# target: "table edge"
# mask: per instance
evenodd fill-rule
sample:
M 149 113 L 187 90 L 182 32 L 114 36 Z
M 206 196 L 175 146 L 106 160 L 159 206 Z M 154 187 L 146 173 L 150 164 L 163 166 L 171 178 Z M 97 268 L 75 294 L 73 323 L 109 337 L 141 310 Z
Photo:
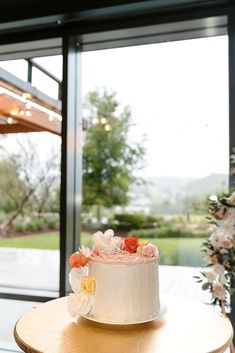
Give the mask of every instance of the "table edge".
M 23 350 L 23 352 L 30 353 L 45 353 L 43 352 L 33 348 L 27 344 L 21 339 L 17 333 L 17 325 L 20 319 L 20 318 L 18 319 L 14 327 L 13 333 L 15 341 L 19 347 L 19 348 Z

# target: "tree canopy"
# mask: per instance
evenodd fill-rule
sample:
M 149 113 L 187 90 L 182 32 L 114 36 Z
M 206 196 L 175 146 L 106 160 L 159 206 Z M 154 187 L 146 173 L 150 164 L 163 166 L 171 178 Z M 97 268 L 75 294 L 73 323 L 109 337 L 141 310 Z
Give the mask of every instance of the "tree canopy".
M 121 113 L 117 114 L 117 109 L 119 106 L 115 93 L 110 93 L 105 90 L 103 92 L 96 90 L 89 93 L 88 98 L 88 104 L 91 112 L 88 123 L 89 126 L 87 132 L 83 149 L 83 205 L 91 205 L 104 206 L 109 208 L 115 205 L 126 205 L 128 202 L 128 192 L 131 185 L 136 181 L 135 172 L 143 167 L 143 161 L 145 153 L 144 147 L 138 142 L 130 142 L 129 135 L 130 129 L 132 125 L 131 120 L 131 112 L 129 106 L 125 107 Z

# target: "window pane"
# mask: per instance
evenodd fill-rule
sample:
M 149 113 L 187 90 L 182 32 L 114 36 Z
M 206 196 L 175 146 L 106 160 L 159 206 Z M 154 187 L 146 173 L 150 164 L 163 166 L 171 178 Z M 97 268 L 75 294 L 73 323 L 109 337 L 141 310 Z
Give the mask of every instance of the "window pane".
M 185 285 L 193 290 L 188 290 L 188 296 L 204 297 L 201 289 L 192 278 L 203 264 L 200 247 L 205 238 L 210 234 L 207 219 L 207 199 L 210 194 L 219 194 L 228 190 L 229 155 L 228 126 L 228 49 L 227 36 L 206 38 L 133 47 L 83 53 L 83 70 L 84 116 L 88 123 L 88 129 L 84 132 L 83 209 L 83 244 L 91 244 L 91 234 L 98 229 L 116 228 L 118 233 L 134 235 L 158 244 L 161 256 L 161 269 L 164 273 L 161 283 L 162 289 L 168 292 L 177 288 L 178 294 L 184 294 L 183 277 L 187 274 L 188 281 Z M 132 148 L 134 153 L 140 153 L 140 159 L 125 159 L 125 151 L 120 155 L 121 136 L 125 136 L 128 146 Z M 117 122 L 125 119 L 128 113 L 130 126 L 123 125 L 123 130 L 119 130 L 119 138 L 114 133 Z M 125 172 L 129 175 L 119 180 L 116 173 Z M 106 138 L 112 148 L 106 149 L 102 142 Z M 107 125 L 106 135 L 110 138 L 105 137 L 104 130 Z M 115 178 L 110 177 L 115 170 Z M 112 145 L 110 141 L 117 141 Z
M 4 132 L 0 136 L 0 192 L 1 196 L 0 205 L 0 292 L 27 294 L 54 297 L 58 295 L 59 287 L 59 263 L 60 185 L 61 173 L 60 169 L 61 159 L 61 117 L 57 111 L 57 105 L 53 106 L 49 94 L 45 98 L 43 102 L 36 100 L 35 96 L 24 97 L 24 91 L 20 92 L 20 87 L 16 92 L 12 83 L 8 82 L 8 89 L 4 88 L 0 96 L 0 132 Z M 35 93 L 36 87 L 46 94 L 46 86 L 49 90 L 50 96 L 57 97 L 59 87 L 54 87 L 47 82 L 48 76 L 34 76 L 32 91 Z M 3 111 L 5 107 L 9 108 L 10 121 Z M 15 108 L 13 113 L 11 108 Z
M 17 60 L 5 61 L 0 61 L 0 67 L 24 81 L 27 81 L 27 77 L 28 71 L 27 63 L 25 60 L 21 59 Z

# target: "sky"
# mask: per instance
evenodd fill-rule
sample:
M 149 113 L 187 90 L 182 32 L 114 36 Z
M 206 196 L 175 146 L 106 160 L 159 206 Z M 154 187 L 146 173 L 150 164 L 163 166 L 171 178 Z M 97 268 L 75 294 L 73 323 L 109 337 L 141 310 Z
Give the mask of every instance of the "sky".
M 189 177 L 204 177 L 212 173 L 228 173 L 229 164 L 228 132 L 228 36 L 210 38 L 170 42 L 132 47 L 88 52 L 82 54 L 82 93 L 84 100 L 87 93 L 91 90 L 104 87 L 110 91 L 116 92 L 121 109 L 127 104 L 131 109 L 133 125 L 130 132 L 130 141 L 142 141 L 145 134 L 146 166 L 142 173 L 143 177 L 166 176 Z M 62 73 L 62 61 L 60 57 L 38 59 L 38 61 L 60 78 Z M 37 77 L 36 85 L 47 93 L 55 92 L 53 88 L 41 78 Z M 17 72 L 17 67 L 11 62 L 11 70 Z M 20 73 L 23 79 L 24 72 L 23 67 Z

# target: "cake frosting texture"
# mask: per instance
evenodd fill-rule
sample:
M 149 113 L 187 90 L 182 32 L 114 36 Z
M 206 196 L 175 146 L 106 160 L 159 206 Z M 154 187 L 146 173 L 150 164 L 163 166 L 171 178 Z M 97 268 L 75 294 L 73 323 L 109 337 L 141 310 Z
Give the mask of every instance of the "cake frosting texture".
M 159 257 L 157 248 L 155 245 L 145 241 L 141 242 L 137 237 L 125 237 L 124 239 L 114 236 L 113 230 L 109 230 L 104 233 L 99 232 L 95 233 L 93 237 L 94 246 L 92 250 L 83 247 L 77 252 L 71 255 L 70 262 L 72 269 L 69 276 L 69 280 L 73 291 L 68 298 L 68 309 L 71 315 L 76 317 L 80 315 L 88 317 L 98 321 L 117 324 L 126 324 L 150 321 L 158 317 L 160 309 L 159 291 L 158 264 Z
M 90 314 L 102 321 L 118 323 L 135 322 L 147 321 L 157 317 L 159 310 L 159 297 L 158 274 L 158 264 L 155 258 L 155 261 L 147 262 L 136 262 L 123 264 L 120 262 L 104 262 L 91 260 L 90 267 L 90 274 L 96 279 L 96 292 L 95 301 Z

